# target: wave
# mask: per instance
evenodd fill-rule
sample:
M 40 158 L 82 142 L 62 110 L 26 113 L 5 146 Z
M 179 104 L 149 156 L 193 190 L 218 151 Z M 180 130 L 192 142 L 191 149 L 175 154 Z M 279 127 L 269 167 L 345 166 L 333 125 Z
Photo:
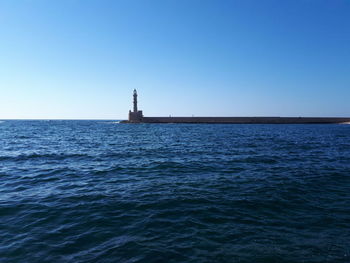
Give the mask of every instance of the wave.
M 109 124 L 118 124 L 122 121 L 110 121 L 106 122 L 104 122 L 102 123 Z

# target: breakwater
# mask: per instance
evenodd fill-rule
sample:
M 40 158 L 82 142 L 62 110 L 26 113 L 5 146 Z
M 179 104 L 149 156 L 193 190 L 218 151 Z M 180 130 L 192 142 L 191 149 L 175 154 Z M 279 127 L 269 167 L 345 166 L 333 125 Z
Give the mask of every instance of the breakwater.
M 330 124 L 345 123 L 350 122 L 350 118 L 328 117 L 142 117 L 134 120 L 130 119 L 127 121 L 123 121 L 123 123 L 193 123 L 198 124 L 202 123 L 217 124 Z

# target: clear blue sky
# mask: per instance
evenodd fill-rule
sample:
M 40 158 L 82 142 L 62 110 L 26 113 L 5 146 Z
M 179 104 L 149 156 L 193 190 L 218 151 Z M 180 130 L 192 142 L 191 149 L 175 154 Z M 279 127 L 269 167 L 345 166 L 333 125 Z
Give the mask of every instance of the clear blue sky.
M 63 0 L 56 1 L 38 0 L 0 0 L 0 118 L 89 119 L 125 119 L 132 103 L 132 91 L 135 87 L 139 93 L 139 105 L 146 116 L 221 116 L 350 116 L 350 1 L 344 0 L 182 0 Z

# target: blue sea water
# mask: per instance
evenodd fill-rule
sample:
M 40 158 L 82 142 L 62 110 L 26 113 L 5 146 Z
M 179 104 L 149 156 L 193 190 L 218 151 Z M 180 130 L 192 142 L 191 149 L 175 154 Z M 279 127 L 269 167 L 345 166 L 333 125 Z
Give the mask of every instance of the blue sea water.
M 0 262 L 250 262 L 350 262 L 350 125 L 247 125 L 173 124 L 121 124 L 110 121 L 2 121 L 0 125 Z

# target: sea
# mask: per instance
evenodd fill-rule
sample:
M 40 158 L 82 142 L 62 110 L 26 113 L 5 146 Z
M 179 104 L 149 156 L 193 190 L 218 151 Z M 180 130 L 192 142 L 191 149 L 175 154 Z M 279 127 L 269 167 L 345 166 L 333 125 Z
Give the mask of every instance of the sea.
M 312 125 L 214 124 L 122 124 L 117 121 L 29 120 L 6 120 L 0 122 L 0 262 L 201 262 L 279 263 L 288 262 L 350 262 L 350 125 L 317 124 Z

